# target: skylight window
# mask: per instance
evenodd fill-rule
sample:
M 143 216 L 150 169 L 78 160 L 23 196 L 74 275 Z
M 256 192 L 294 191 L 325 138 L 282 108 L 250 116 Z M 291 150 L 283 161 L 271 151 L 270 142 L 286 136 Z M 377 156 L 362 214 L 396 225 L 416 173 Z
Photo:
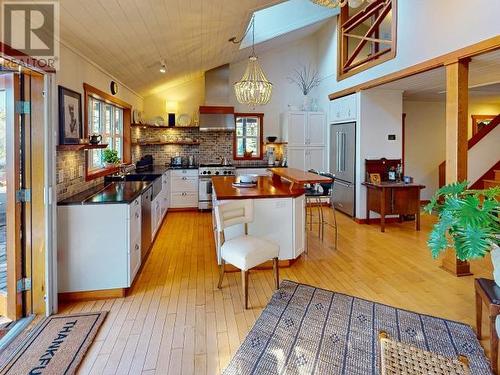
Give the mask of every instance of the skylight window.
M 261 43 L 282 35 L 314 24 L 325 20 L 338 14 L 338 9 L 331 9 L 318 6 L 312 3 L 308 0 L 288 0 L 288 1 L 254 12 L 255 22 L 255 44 Z M 252 43 L 252 34 L 250 30 L 240 44 L 240 49 L 251 47 Z

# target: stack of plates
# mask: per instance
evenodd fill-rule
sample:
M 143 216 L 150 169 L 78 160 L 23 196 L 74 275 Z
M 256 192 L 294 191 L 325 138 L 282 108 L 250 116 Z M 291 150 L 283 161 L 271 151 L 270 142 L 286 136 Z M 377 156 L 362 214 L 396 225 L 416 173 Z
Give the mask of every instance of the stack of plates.
M 254 187 L 258 184 L 251 182 L 233 182 L 232 185 L 233 187 L 240 188 L 249 188 Z

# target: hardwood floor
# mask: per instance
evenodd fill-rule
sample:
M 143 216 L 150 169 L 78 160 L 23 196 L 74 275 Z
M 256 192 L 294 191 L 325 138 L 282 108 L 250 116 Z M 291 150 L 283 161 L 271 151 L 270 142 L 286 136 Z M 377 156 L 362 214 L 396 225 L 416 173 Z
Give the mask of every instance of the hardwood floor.
M 269 299 L 273 291 L 272 270 L 250 272 L 249 295 L 249 310 L 243 310 L 240 274 L 226 273 L 222 291 L 217 289 L 218 274 L 209 213 L 179 212 L 169 213 L 148 259 L 131 294 L 124 298 L 71 304 L 62 308 L 62 313 L 89 311 L 109 310 L 109 315 L 79 370 L 79 374 L 217 374 L 225 367 Z M 310 238 L 310 251 L 289 268 L 280 269 L 280 277 L 428 314 L 474 324 L 474 300 L 473 277 L 457 278 L 438 268 L 440 262 L 432 260 L 426 245 L 427 235 L 434 218 L 422 216 L 422 232 L 415 232 L 413 222 L 387 225 L 386 233 L 381 233 L 377 225 L 359 225 L 339 213 L 339 236 L 338 249 L 333 251 L 333 231 L 326 229 L 324 242 L 319 241 L 314 231 Z M 489 259 L 471 262 L 475 277 L 492 275 Z

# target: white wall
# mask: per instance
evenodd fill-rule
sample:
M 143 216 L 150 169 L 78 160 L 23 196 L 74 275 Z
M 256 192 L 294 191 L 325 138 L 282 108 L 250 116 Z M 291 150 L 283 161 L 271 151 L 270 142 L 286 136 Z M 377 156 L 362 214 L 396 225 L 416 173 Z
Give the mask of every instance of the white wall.
M 439 186 L 439 175 L 438 170 L 439 164 L 445 160 L 445 145 L 446 141 L 445 126 L 446 115 L 444 102 L 426 102 L 404 101 L 403 106 L 403 110 L 406 114 L 405 129 L 405 174 L 414 177 L 415 182 L 420 183 L 427 187 L 421 191 L 421 199 L 426 200 L 430 199 Z
M 79 92 L 83 95 L 83 83 L 87 83 L 105 92 L 110 94 L 110 84 L 111 80 L 119 81 L 113 78 L 111 74 L 105 72 L 96 65 L 85 59 L 80 55 L 76 53 L 71 49 L 62 44 L 60 46 L 60 68 L 56 74 L 56 83 L 72 90 Z M 142 97 L 125 87 L 120 83 L 116 97 L 126 102 L 134 107 L 134 109 L 142 109 L 143 105 Z
M 259 54 L 259 47 L 255 48 L 261 65 L 269 80 L 273 85 L 273 95 L 269 104 L 253 109 L 245 105 L 238 103 L 231 86 L 230 101 L 229 105 L 234 106 L 236 112 L 255 112 L 264 113 L 264 136 L 272 135 L 280 136 L 280 123 L 279 118 L 280 114 L 288 109 L 288 104 L 301 106 L 303 102 L 303 96 L 296 85 L 290 82 L 288 78 L 296 68 L 300 68 L 301 64 L 306 66 L 310 64 L 313 68 L 317 65 L 316 56 L 316 39 L 314 34 L 283 45 L 277 48 Z M 173 100 L 179 102 L 178 114 L 185 113 L 192 115 L 199 105 L 204 105 L 204 78 L 198 76 L 186 81 L 177 83 L 166 82 L 157 88 L 153 89 L 151 94 L 144 98 L 145 118 L 151 118 L 159 115 L 164 116 L 165 100 Z M 230 64 L 229 85 L 241 79 L 247 64 L 247 59 Z M 318 98 L 317 93 L 313 92 L 310 97 Z
M 480 178 L 495 164 L 500 160 L 500 127 L 498 126 L 486 136 L 472 148 L 468 152 L 468 174 L 467 179 L 472 183 L 476 182 Z
M 397 46 L 397 53 L 395 58 L 338 82 L 336 80 L 336 46 L 337 34 L 334 21 L 328 22 L 318 33 L 318 55 L 319 65 L 325 73 L 332 73 L 327 83 L 330 94 L 331 93 L 392 73 L 430 59 L 456 50 L 498 35 L 500 31 L 498 24 L 498 14 L 500 14 L 500 1 L 494 0 L 475 0 L 472 7 L 470 0 L 403 0 L 398 3 Z M 480 9 L 481 16 L 474 16 L 473 9 Z
M 401 158 L 402 154 L 402 92 L 390 90 L 382 90 L 373 89 L 360 92 L 359 97 L 359 109 L 356 145 L 356 218 L 366 218 L 366 188 L 360 184 L 365 181 L 365 159 L 379 159 L 384 157 L 388 159 L 394 159 Z M 391 141 L 387 138 L 390 133 L 396 135 L 396 140 Z

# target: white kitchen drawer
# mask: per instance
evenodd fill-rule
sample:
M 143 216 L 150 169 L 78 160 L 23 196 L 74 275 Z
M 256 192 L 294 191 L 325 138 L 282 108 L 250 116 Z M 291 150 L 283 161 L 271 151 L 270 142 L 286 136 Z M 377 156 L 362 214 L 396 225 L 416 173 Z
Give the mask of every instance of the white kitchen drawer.
M 183 177 L 173 177 L 172 180 L 172 192 L 197 192 L 198 190 L 198 179 L 199 178 L 195 177 L 181 176 Z
M 172 170 L 171 171 L 171 175 L 174 179 L 176 177 L 181 177 L 185 176 L 190 177 L 197 177 L 198 175 L 198 169 L 174 169 Z
M 140 236 L 130 243 L 129 268 L 130 266 L 129 271 L 128 286 L 131 286 L 136 275 L 141 265 L 141 238 Z
M 170 207 L 175 208 L 182 208 L 197 207 L 198 205 L 198 194 L 195 192 L 172 192 L 171 197 Z

